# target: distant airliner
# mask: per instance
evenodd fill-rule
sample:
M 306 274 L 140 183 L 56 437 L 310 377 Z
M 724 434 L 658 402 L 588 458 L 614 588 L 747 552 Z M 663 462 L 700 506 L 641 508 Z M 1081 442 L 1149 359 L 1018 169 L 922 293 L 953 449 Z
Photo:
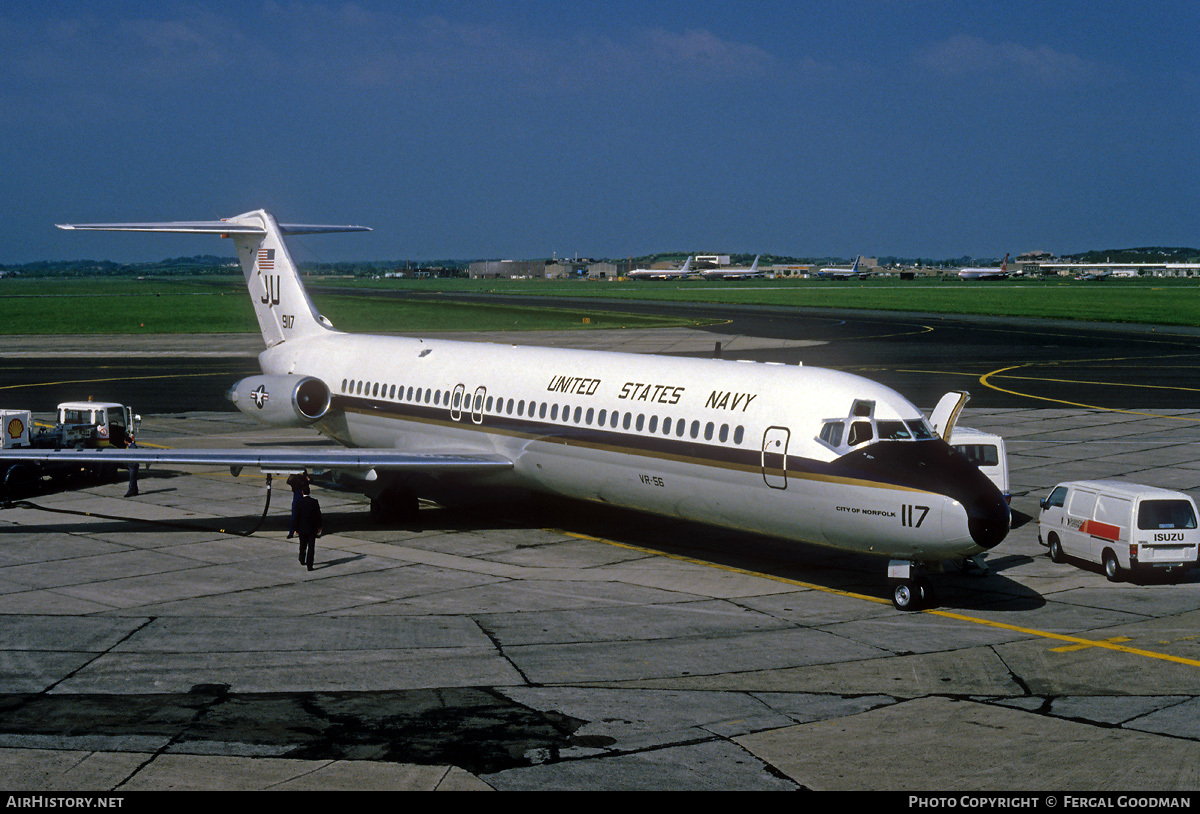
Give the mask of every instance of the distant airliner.
M 705 279 L 712 280 L 716 279 L 725 280 L 732 280 L 754 278 L 758 278 L 763 276 L 762 272 L 758 269 L 759 256 L 756 256 L 751 266 L 747 268 L 736 268 L 714 269 L 703 271 L 699 274 Z
M 959 270 L 958 275 L 962 280 L 993 280 L 1004 279 L 1009 276 L 1007 265 L 1009 255 L 1007 252 L 1000 268 L 991 267 L 973 268 L 963 268 Z
M 857 255 L 851 267 L 827 267 L 820 269 L 817 273 L 817 277 L 831 279 L 840 279 L 865 278 L 867 274 L 858 270 L 860 259 Z
M 640 268 L 631 270 L 627 276 L 633 279 L 652 279 L 659 280 L 684 278 L 692 274 L 691 265 L 692 258 L 689 256 L 682 268 L 673 270 L 669 269 L 658 269 Z

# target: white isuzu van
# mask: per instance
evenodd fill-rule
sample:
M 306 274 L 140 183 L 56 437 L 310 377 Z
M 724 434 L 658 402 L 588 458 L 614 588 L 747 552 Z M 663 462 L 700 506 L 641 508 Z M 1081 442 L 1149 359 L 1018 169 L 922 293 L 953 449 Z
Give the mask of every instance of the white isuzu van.
M 1049 548 L 1049 555 L 1055 563 L 1073 557 L 1102 565 L 1109 580 L 1116 581 L 1127 571 L 1161 569 L 1186 569 L 1196 566 L 1200 544 L 1196 505 L 1189 496 L 1179 492 L 1115 480 L 1061 482 L 1042 500 L 1039 518 L 1039 542 Z

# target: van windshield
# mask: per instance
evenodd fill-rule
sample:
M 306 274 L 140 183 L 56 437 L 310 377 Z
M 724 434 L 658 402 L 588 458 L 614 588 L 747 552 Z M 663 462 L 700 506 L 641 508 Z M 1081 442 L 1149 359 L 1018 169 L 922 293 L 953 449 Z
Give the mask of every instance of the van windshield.
M 1198 525 L 1190 502 L 1183 500 L 1179 500 L 1159 499 L 1161 500 L 1145 500 L 1140 503 L 1138 514 L 1138 528 L 1142 530 L 1167 529 L 1195 529 Z
M 954 448 L 962 453 L 969 461 L 977 466 L 986 466 L 990 467 L 999 465 L 999 455 L 998 448 L 991 444 L 957 444 Z

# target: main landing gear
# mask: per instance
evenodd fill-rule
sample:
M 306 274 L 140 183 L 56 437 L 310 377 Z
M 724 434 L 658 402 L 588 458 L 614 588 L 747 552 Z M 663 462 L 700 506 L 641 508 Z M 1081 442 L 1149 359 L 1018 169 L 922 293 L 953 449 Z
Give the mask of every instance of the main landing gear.
M 411 524 L 416 522 L 419 508 L 419 502 L 416 492 L 410 489 L 398 486 L 390 486 L 379 493 L 370 497 L 370 516 L 373 521 L 380 524 L 395 523 Z
M 920 566 L 914 562 L 893 560 L 888 564 L 888 576 L 892 584 L 892 601 L 895 608 L 902 611 L 915 611 L 932 606 L 936 602 L 932 583 L 926 575 L 920 573 Z

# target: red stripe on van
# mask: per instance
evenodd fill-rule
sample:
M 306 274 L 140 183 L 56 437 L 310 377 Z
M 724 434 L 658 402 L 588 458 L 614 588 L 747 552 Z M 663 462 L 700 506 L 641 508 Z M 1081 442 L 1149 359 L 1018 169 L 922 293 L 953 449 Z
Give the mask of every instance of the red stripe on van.
M 1104 523 L 1094 520 L 1085 520 L 1081 527 L 1081 532 L 1100 538 L 1112 541 L 1116 541 L 1120 538 L 1121 527 Z

